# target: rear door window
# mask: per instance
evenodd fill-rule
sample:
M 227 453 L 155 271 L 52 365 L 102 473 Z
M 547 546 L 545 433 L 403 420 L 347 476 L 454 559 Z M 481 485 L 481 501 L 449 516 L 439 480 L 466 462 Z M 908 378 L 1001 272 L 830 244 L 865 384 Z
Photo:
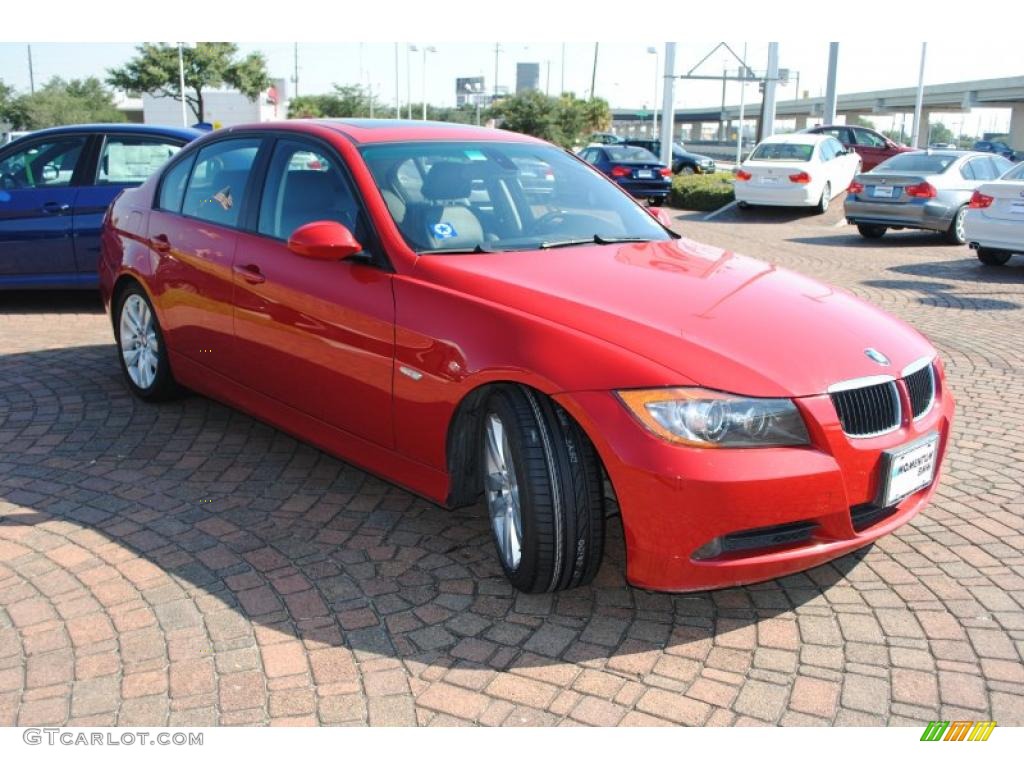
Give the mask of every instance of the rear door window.
M 185 192 L 182 214 L 225 226 L 236 227 L 245 204 L 245 196 L 250 174 L 261 140 L 256 138 L 244 138 L 221 141 L 205 146 L 199 152 Z
M 140 137 L 108 135 L 105 140 L 96 174 L 96 185 L 116 184 L 121 185 L 135 185 L 140 184 L 172 157 L 182 147 L 182 142 L 174 141 L 161 137 Z

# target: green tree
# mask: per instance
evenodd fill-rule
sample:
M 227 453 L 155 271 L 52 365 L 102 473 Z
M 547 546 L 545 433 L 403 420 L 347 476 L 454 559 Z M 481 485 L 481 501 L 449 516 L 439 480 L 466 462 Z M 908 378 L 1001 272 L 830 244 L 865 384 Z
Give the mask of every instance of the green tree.
M 601 99 L 581 100 L 571 93 L 566 93 L 557 98 L 547 96 L 536 90 L 506 98 L 493 104 L 487 116 L 500 120 L 503 128 L 535 136 L 568 147 L 581 142 L 592 132 L 606 129 L 611 123 L 611 114 L 607 102 Z
M 360 85 L 342 85 L 334 84 L 332 92 L 325 94 L 296 97 L 290 101 L 288 117 L 295 118 L 338 117 L 384 117 L 388 115 L 389 107 L 380 102 L 376 95 L 370 93 Z
M 928 137 L 928 143 L 954 143 L 954 133 L 941 122 L 930 123 L 928 127 L 929 136 Z
M 10 101 L 5 110 L 4 119 L 11 123 L 15 130 L 32 130 L 61 125 L 101 122 L 124 122 L 125 118 L 122 112 L 115 107 L 112 95 L 97 78 L 92 77 L 81 80 L 66 81 L 55 76 L 33 94 L 24 94 Z
M 200 122 L 204 122 L 204 92 L 226 85 L 254 100 L 271 85 L 263 54 L 255 52 L 239 60 L 237 44 L 222 42 L 202 42 L 183 49 L 185 91 L 184 98 Z M 181 98 L 177 45 L 146 43 L 137 47 L 138 55 L 124 66 L 108 72 L 108 84 L 126 91 L 177 98 Z

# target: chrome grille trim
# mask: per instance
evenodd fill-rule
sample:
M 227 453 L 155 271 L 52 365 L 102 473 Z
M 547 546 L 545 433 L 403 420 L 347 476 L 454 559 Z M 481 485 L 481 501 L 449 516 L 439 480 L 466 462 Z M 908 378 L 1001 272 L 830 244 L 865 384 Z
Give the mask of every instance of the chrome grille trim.
M 895 377 L 886 374 L 856 378 L 843 381 L 830 385 L 827 389 L 828 394 L 862 388 L 884 383 L 895 381 Z

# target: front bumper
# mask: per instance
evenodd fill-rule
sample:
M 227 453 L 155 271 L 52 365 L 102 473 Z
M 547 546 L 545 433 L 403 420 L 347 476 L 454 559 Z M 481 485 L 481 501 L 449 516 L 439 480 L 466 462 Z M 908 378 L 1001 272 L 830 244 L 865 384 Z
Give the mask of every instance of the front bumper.
M 845 436 L 828 395 L 797 399 L 813 443 L 806 448 L 700 449 L 669 444 L 645 431 L 610 392 L 570 392 L 556 398 L 582 424 L 594 441 L 618 497 L 627 548 L 627 579 L 634 586 L 662 591 L 693 591 L 729 587 L 771 579 L 802 571 L 863 547 L 910 520 L 930 500 L 940 476 L 937 469 L 934 483 L 888 509 L 873 511 L 870 506 L 878 496 L 883 451 L 910 443 L 932 432 L 939 432 L 939 468 L 945 454 L 955 402 L 941 380 L 933 408 L 919 420 L 902 424 L 898 430 L 879 437 L 860 439 Z M 796 543 L 770 545 L 701 559 L 693 554 L 713 540 L 754 529 L 792 530 L 798 522 L 813 530 L 810 536 Z
M 946 231 L 950 226 L 959 206 L 948 204 L 940 200 L 895 203 L 887 202 L 874 202 L 856 197 L 848 196 L 844 204 L 845 217 L 850 224 L 875 224 L 893 227 L 900 227 L 938 231 Z

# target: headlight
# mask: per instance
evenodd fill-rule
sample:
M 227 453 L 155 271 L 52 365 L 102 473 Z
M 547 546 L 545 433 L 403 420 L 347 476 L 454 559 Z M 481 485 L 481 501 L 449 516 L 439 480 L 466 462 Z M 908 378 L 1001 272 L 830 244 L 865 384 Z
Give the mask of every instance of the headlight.
M 805 445 L 810 443 L 804 421 L 792 400 L 781 398 L 750 398 L 698 388 L 669 388 L 648 390 L 623 390 L 617 392 L 618 397 L 648 430 L 670 442 L 702 447 L 756 447 Z

